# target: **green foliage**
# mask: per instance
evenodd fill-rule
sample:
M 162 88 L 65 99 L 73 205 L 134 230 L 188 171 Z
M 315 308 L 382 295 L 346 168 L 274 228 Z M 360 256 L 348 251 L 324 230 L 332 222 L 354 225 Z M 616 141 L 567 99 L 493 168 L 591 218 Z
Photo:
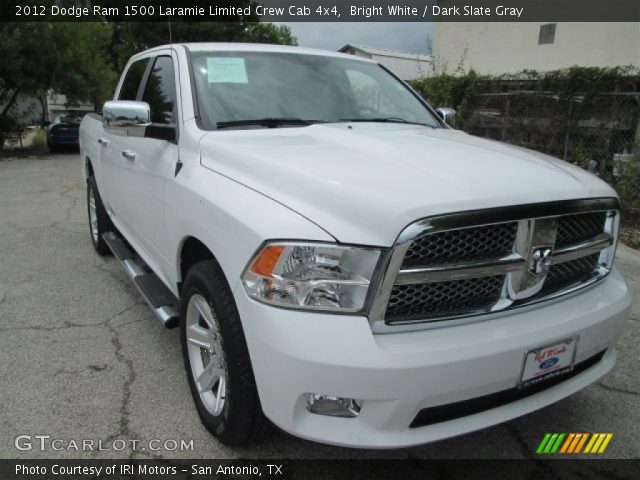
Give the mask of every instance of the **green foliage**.
M 554 92 L 561 98 L 567 98 L 579 93 L 588 100 L 602 92 L 640 92 L 640 69 L 632 66 L 624 66 L 608 68 L 574 66 L 568 69 L 543 72 L 524 70 L 515 74 L 508 74 L 497 76 L 480 75 L 472 70 L 465 74 L 451 74 L 446 72 L 446 67 L 437 69 L 442 73 L 409 82 L 413 88 L 434 107 L 449 107 L 458 110 L 459 116 L 464 115 L 463 106 L 468 106 L 476 94 L 504 93 L 517 91 L 540 92 Z
M 242 36 L 244 41 L 254 43 L 262 43 L 273 44 L 290 45 L 297 46 L 297 38 L 293 36 L 290 27 L 283 25 L 276 26 L 276 25 L 269 23 L 248 23 Z
M 66 94 L 68 106 L 74 106 L 82 102 L 88 102 L 100 106 L 113 95 L 114 86 L 118 78 L 118 74 L 109 61 L 108 46 L 113 34 L 112 25 L 86 22 L 79 24 L 62 23 L 56 24 L 63 43 L 60 47 L 64 49 L 64 70 L 58 69 L 58 73 L 52 78 L 50 89 L 57 93 Z M 52 57 L 60 59 L 60 55 L 56 52 Z
M 448 107 L 457 110 L 457 126 L 464 129 L 465 123 L 470 114 L 470 102 L 476 94 L 480 83 L 488 79 L 488 77 L 478 75 L 475 71 L 471 70 L 468 74 L 462 76 L 443 73 L 437 75 L 416 80 L 410 82 L 411 86 L 426 100 L 435 108 L 442 107 Z
M 0 78 L 0 138 L 15 125 L 12 108 L 20 95 L 35 97 L 41 99 L 51 91 L 67 94 L 71 103 L 83 100 L 91 101 L 97 104 L 105 99 L 111 91 L 116 75 L 108 63 L 105 54 L 105 45 L 111 37 L 111 27 L 98 23 L 83 22 L 73 23 L 17 23 L 0 23 Z
M 411 86 L 428 102 L 435 107 L 446 107 L 455 108 L 462 100 L 460 93 L 462 89 L 460 88 L 466 79 L 466 77 L 461 77 L 448 74 L 441 74 L 439 75 L 410 81 Z
M 630 246 L 636 249 L 640 249 L 640 234 L 635 233 L 631 236 L 628 242 L 629 246 Z
M 633 91 L 638 85 L 638 77 L 640 71 L 637 67 L 631 66 L 605 67 L 584 67 L 574 66 L 567 69 L 556 70 L 545 72 L 539 72 L 532 70 L 524 70 L 515 74 L 509 74 L 493 77 L 485 85 L 486 91 L 495 92 L 496 84 L 502 84 L 502 91 L 510 91 L 515 84 L 521 89 L 558 92 L 562 95 L 572 95 L 576 93 L 595 94 L 602 92 Z
M 46 149 L 46 131 L 42 128 L 37 128 L 32 134 L 31 139 L 31 143 L 30 147 L 36 150 L 42 150 Z
M 640 214 L 640 160 L 632 157 L 624 161 L 614 161 L 614 172 L 616 173 L 612 182 L 614 187 L 618 193 L 623 207 L 626 211 L 636 214 Z

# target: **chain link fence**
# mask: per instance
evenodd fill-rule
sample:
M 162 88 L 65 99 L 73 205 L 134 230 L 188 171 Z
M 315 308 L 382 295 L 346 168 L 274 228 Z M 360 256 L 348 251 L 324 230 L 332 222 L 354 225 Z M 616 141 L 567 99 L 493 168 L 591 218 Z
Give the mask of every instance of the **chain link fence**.
M 618 161 L 631 161 L 633 152 L 640 159 L 638 148 L 640 140 L 640 93 L 632 92 L 599 93 L 563 95 L 550 91 L 518 91 L 479 93 L 470 98 L 462 124 L 463 129 L 469 133 L 537 150 L 579 165 L 603 176 L 616 175 L 615 166 Z

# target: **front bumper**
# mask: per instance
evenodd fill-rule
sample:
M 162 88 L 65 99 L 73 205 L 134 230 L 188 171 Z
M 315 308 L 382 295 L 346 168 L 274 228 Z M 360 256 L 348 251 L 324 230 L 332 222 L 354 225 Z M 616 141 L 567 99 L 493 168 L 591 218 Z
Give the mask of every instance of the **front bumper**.
M 612 369 L 616 362 L 615 344 L 622 331 L 631 303 L 631 296 L 621 275 L 615 268 L 605 280 L 582 293 L 532 308 L 519 310 L 467 324 L 420 331 L 373 335 L 366 317 L 312 313 L 274 308 L 250 299 L 239 282 L 235 287 L 235 297 L 243 323 L 263 410 L 276 425 L 294 435 L 319 442 L 352 447 L 383 448 L 412 446 L 453 436 L 490 426 L 525 414 L 553 403 L 589 385 Z M 578 335 L 579 339 L 575 360 L 576 364 L 606 350 L 604 357 L 596 364 L 571 378 L 531 396 L 478 413 L 417 428 L 408 427 L 421 409 L 477 398 L 515 387 L 519 381 L 524 355 L 528 351 L 556 340 Z M 315 393 L 363 400 L 362 410 L 357 418 L 335 418 L 308 413 L 304 399 L 304 393 Z

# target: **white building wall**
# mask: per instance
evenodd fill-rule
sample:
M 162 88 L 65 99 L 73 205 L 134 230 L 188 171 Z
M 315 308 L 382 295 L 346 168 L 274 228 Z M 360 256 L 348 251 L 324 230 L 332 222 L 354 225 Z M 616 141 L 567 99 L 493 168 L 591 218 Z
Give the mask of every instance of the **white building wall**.
M 447 73 L 453 73 L 462 60 L 465 72 L 472 68 L 481 74 L 492 74 L 513 73 L 526 69 L 545 71 L 566 68 L 574 65 L 585 66 L 610 67 L 625 65 L 632 65 L 640 67 L 640 23 L 631 22 L 621 23 L 557 23 L 554 43 L 538 45 L 540 26 L 549 22 L 501 23 L 480 22 L 476 23 L 436 22 L 433 57 L 436 68 L 440 71 L 446 67 Z

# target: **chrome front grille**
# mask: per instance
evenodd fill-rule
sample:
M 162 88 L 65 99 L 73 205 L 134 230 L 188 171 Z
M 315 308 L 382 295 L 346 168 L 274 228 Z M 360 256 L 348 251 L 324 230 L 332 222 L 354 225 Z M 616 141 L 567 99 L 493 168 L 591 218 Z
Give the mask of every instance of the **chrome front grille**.
M 575 282 L 583 282 L 588 280 L 598 266 L 599 252 L 588 256 L 550 266 L 541 293 L 546 294 L 559 291 Z
M 556 248 L 563 247 L 590 239 L 603 232 L 606 219 L 606 212 L 590 212 L 560 217 L 558 220 L 558 226 L 556 240 Z
M 400 325 L 415 325 L 455 319 L 502 311 L 564 295 L 595 283 L 609 272 L 613 259 L 617 230 L 619 205 L 617 199 L 594 199 L 512 207 L 461 213 L 424 219 L 409 226 L 402 232 L 388 258 L 387 272 L 379 284 L 371 305 L 370 318 L 375 331 L 392 331 Z
M 411 244 L 403 260 L 403 267 L 428 265 L 448 264 L 472 260 L 495 258 L 508 254 L 513 249 L 517 227 L 517 222 L 510 222 L 496 225 L 479 226 L 422 235 L 416 238 Z
M 444 316 L 457 315 L 467 312 L 473 312 L 490 306 L 497 302 L 500 296 L 504 282 L 504 276 L 500 275 L 479 278 L 404 285 L 395 285 L 392 291 L 385 318 L 389 322 L 396 320 L 426 319 Z

